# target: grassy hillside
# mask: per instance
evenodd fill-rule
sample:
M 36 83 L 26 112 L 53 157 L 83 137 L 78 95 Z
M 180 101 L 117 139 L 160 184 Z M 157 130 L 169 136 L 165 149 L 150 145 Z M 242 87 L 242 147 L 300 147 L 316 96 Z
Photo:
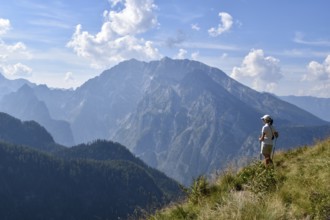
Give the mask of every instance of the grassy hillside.
M 212 220 L 231 219 L 265 219 L 269 220 L 282 219 L 313 219 L 326 220 L 330 219 L 330 139 L 318 143 L 311 147 L 303 147 L 285 152 L 280 152 L 274 155 L 274 166 L 266 168 L 258 160 L 237 172 L 228 170 L 224 171 L 212 182 L 203 177 L 197 178 L 188 190 L 187 188 L 188 195 L 187 199 L 181 203 L 174 204 L 148 217 L 151 220 L 184 219 Z

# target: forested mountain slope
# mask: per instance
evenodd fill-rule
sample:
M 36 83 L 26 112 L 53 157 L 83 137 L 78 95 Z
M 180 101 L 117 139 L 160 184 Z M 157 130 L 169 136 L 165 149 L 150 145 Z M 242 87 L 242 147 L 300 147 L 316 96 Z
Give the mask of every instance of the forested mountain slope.
M 165 204 L 180 195 L 180 188 L 173 180 L 170 187 L 166 187 L 166 182 L 162 185 L 157 182 L 158 176 L 154 175 L 143 167 L 129 160 L 110 160 L 104 161 L 81 159 L 70 159 L 65 160 L 30 148 L 17 146 L 6 143 L 0 142 L 0 218 L 11 220 L 23 219 L 27 220 L 62 219 L 74 219 L 78 220 L 127 218 L 128 214 L 134 216 L 141 209 L 151 210 Z M 164 176 L 161 181 L 171 181 Z
M 39 124 L 34 121 L 22 121 L 12 116 L 2 112 L 0 112 L 0 141 L 3 141 L 15 144 L 28 146 L 37 149 L 45 151 L 54 151 L 63 147 L 54 142 L 53 138 L 47 130 Z
M 143 161 L 137 158 L 125 147 L 119 144 L 108 141 L 97 140 L 92 143 L 79 145 L 71 148 L 67 148 L 55 143 L 52 137 L 44 128 L 34 121 L 22 121 L 4 113 L 0 113 L 0 219 L 16 220 L 21 219 L 31 220 L 46 219 L 70 219 L 74 220 L 93 219 L 124 219 L 130 216 L 138 217 L 141 210 L 152 210 L 180 197 L 183 193 L 178 183 L 159 171 L 146 165 Z

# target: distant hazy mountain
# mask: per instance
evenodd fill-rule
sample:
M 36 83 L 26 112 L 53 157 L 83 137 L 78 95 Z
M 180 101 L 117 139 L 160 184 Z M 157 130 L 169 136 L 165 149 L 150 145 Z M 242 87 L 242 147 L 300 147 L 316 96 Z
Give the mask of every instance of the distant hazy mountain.
M 200 174 L 209 173 L 222 167 L 246 146 L 252 148 L 258 144 L 257 138 L 260 132 L 261 126 L 260 116 L 267 113 L 273 116 L 278 126 L 312 126 L 326 123 L 311 114 L 281 100 L 270 94 L 257 92 L 235 81 L 219 70 L 194 61 L 182 60 L 172 60 L 166 58 L 158 62 L 142 63 L 133 60 L 118 65 L 116 71 L 112 70 L 100 76 L 104 78 L 119 74 L 118 68 L 128 65 L 135 70 L 130 72 L 144 76 L 145 81 L 144 94 L 138 102 L 136 110 L 128 115 L 123 121 L 113 139 L 122 143 L 150 164 L 158 168 L 174 178 L 184 183 L 189 183 L 192 178 Z
M 36 85 L 32 83 L 31 84 L 28 80 L 22 79 L 10 80 L 6 79 L 0 72 L 0 99 L 5 95 L 9 93 L 17 91 L 22 85 L 26 84 L 31 86 L 32 87 Z
M 34 91 L 31 87 L 25 84 L 16 91 L 3 96 L 3 97 L 0 101 L 0 111 L 5 112 L 9 114 L 22 120 L 33 120 L 39 123 L 47 129 L 52 135 L 57 143 L 67 146 L 71 146 L 75 144 L 74 143 L 72 132 L 69 123 L 65 121 L 61 120 L 54 120 L 50 115 L 47 107 L 45 103 L 37 98 Z
M 201 174 L 210 173 L 225 166 L 227 162 L 238 156 L 250 156 L 256 154 L 259 144 L 257 139 L 262 125 L 260 117 L 265 114 L 270 114 L 275 120 L 275 125 L 280 129 L 286 130 L 289 126 L 293 130 L 300 128 L 328 126 L 327 122 L 296 106 L 267 93 L 260 93 L 245 86 L 229 77 L 222 71 L 199 62 L 188 60 L 173 60 L 166 57 L 158 61 L 142 62 L 132 59 L 121 63 L 90 80 L 74 91 L 52 91 L 44 87 L 33 87 L 35 93 L 39 100 L 46 104 L 53 118 L 59 120 L 64 120 L 70 123 L 75 142 L 79 144 L 101 138 L 114 140 L 124 145 L 150 165 L 163 171 L 168 175 L 185 184 L 189 184 L 193 178 Z M 298 140 L 302 133 L 296 132 L 282 134 L 278 142 L 279 147 L 286 147 L 285 137 L 289 136 L 292 140 Z M 309 129 L 312 133 L 309 137 L 308 142 L 314 140 L 313 129 Z M 302 142 L 295 144 L 287 147 L 299 146 Z
M 301 108 L 312 113 L 313 114 L 324 120 L 329 121 L 330 121 L 330 98 L 321 98 L 305 96 L 281 96 L 280 98 Z

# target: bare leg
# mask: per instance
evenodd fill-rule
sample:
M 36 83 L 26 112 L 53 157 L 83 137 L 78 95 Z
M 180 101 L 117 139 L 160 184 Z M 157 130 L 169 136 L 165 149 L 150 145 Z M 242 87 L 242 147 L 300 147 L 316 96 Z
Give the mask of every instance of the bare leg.
M 265 161 L 264 162 L 266 166 L 273 163 L 273 160 L 272 162 L 271 158 L 269 154 L 263 154 L 265 158 Z

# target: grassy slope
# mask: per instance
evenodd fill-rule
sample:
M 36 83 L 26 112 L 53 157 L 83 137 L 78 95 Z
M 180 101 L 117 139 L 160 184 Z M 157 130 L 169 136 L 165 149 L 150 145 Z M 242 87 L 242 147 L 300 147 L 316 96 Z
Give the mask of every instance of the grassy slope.
M 197 178 L 194 182 L 191 187 L 187 189 L 188 195 L 187 199 L 181 203 L 174 204 L 148 217 L 149 220 L 188 219 L 210 220 L 233 219 L 265 219 L 269 220 L 276 219 L 330 219 L 330 139 L 318 143 L 311 147 L 303 147 L 285 152 L 279 152 L 274 159 L 276 166 L 265 168 L 258 160 L 238 172 L 224 171 L 214 182 L 210 183 L 203 177 Z

